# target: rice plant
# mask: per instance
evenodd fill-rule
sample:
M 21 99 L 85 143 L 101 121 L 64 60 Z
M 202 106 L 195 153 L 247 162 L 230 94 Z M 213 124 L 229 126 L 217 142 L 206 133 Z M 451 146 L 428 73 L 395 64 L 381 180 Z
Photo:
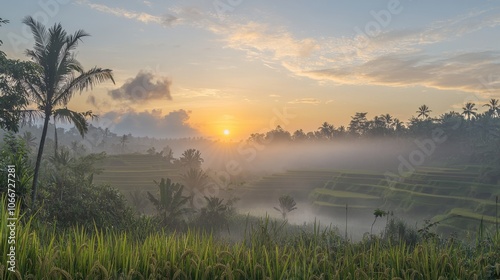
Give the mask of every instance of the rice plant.
M 91 232 L 83 227 L 73 227 L 59 232 L 55 227 L 37 223 L 35 219 L 25 219 L 18 224 L 16 249 L 17 267 L 14 273 L 6 270 L 5 259 L 8 249 L 6 239 L 8 233 L 6 215 L 2 215 L 0 222 L 0 279 L 441 279 L 495 279 L 500 277 L 500 243 L 498 237 L 490 239 L 487 246 L 473 247 L 456 242 L 446 242 L 435 239 L 429 239 L 410 246 L 401 240 L 397 243 L 385 242 L 381 239 L 372 239 L 368 242 L 347 242 L 333 229 L 314 224 L 310 229 L 286 224 L 283 220 L 262 219 L 256 223 L 248 222 L 247 235 L 243 240 L 231 242 L 217 238 L 210 233 L 190 229 L 182 233 L 167 233 L 163 231 L 151 233 L 143 238 L 132 238 L 128 232 L 96 229 Z M 3 198 L 2 207 L 6 204 Z

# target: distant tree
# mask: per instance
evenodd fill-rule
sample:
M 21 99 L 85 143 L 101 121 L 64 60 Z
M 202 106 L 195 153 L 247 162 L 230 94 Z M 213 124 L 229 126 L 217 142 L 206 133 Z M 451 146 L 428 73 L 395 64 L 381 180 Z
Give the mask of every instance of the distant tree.
M 283 142 L 287 142 L 291 140 L 291 136 L 289 132 L 285 130 L 279 125 L 274 129 L 272 130 L 267 132 L 265 136 L 265 139 L 267 143 L 274 142 L 274 143 Z
M 135 209 L 138 214 L 142 214 L 148 203 L 148 199 L 145 195 L 144 191 L 138 190 L 134 190 L 136 191 L 130 191 L 129 194 L 129 202 L 133 205 Z
M 288 213 L 290 213 L 292 211 L 297 209 L 295 200 L 290 196 L 288 195 L 284 195 L 279 198 L 279 209 L 278 207 L 274 207 L 275 210 L 281 213 L 283 219 L 286 219 Z
M 429 113 L 433 111 L 431 110 L 430 110 L 428 106 L 424 104 L 425 105 L 420 106 L 416 112 L 417 114 L 418 112 L 417 118 L 427 119 L 429 117 Z
M 180 175 L 182 181 L 190 195 L 190 204 L 191 208 L 195 208 L 194 202 L 195 196 L 197 192 L 201 192 L 202 189 L 207 186 L 209 182 L 209 178 L 207 174 L 200 168 L 191 168 L 185 173 Z
M 490 98 L 489 103 L 483 105 L 483 107 L 488 107 L 488 114 L 493 117 L 499 117 L 500 115 L 500 107 L 499 100 L 497 99 L 491 99 Z
M 124 134 L 120 139 L 120 143 L 122 151 L 123 153 L 125 150 L 125 148 L 126 144 L 130 141 L 129 140 L 128 136 Z
M 261 133 L 252 133 L 248 139 L 248 140 L 246 141 L 251 142 L 258 144 L 262 144 L 265 143 L 265 134 Z
M 334 130 L 335 130 L 334 126 L 328 123 L 329 122 L 324 122 L 318 129 L 318 136 L 319 134 L 322 139 L 331 139 L 333 135 Z
M 156 149 L 153 147 L 152 147 L 147 150 L 147 154 L 151 155 L 155 155 L 156 153 Z
M 382 217 L 388 215 L 388 212 L 382 210 L 377 208 L 378 209 L 374 210 L 374 217 L 375 217 L 374 221 L 371 226 L 370 234 L 372 234 L 373 227 L 377 219 L 377 218 Z
M 381 136 L 386 135 L 388 130 L 386 127 L 386 123 L 384 117 L 382 116 L 375 116 L 371 122 L 370 120 L 367 124 L 367 127 L 368 125 L 370 135 Z
M 201 224 L 206 225 L 210 228 L 218 229 L 225 224 L 227 225 L 227 220 L 229 212 L 229 208 L 227 204 L 225 204 L 223 199 L 216 197 L 210 197 L 204 196 L 206 203 L 205 207 L 201 208 L 200 215 L 199 219 Z
M 298 142 L 301 141 L 307 140 L 308 138 L 307 136 L 302 129 L 298 129 L 300 130 L 297 130 L 293 133 L 292 138 L 293 140 Z
M 162 149 L 163 158 L 167 161 L 168 164 L 172 164 L 173 163 L 175 159 L 173 155 L 173 151 L 168 145 Z
M 189 149 L 185 151 L 184 151 L 178 161 L 179 165 L 180 164 L 181 168 L 189 170 L 190 169 L 201 169 L 201 166 L 204 161 L 205 160 L 201 157 L 201 153 L 199 150 L 193 149 Z
M 404 123 L 397 118 L 396 117 L 393 121 L 394 132 L 395 131 L 397 133 L 401 133 L 404 129 L 405 128 Z
M 35 140 L 36 142 L 36 138 L 31 131 L 25 131 L 22 136 L 23 137 L 20 137 L 23 141 L 24 142 L 26 147 L 28 151 L 31 151 L 32 148 L 36 146 Z
M 384 114 L 386 115 L 381 115 L 380 117 L 384 122 L 386 128 L 388 129 L 392 129 L 393 125 L 393 121 L 394 121 L 393 117 L 389 114 Z
M 351 119 L 350 123 L 348 127 L 349 132 L 354 135 L 361 135 L 365 133 L 368 127 L 367 113 L 365 112 L 357 112 L 353 117 L 352 115 Z
M 461 109 L 463 110 L 462 115 L 466 116 L 468 121 L 470 121 L 471 117 L 476 117 L 477 115 L 477 108 L 475 108 L 475 103 L 468 102 L 468 103 L 464 104 L 466 105 Z

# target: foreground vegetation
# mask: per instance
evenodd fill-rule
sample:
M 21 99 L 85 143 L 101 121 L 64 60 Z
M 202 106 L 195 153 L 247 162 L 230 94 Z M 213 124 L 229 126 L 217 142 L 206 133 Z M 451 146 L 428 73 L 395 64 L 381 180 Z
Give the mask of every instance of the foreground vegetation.
M 382 237 L 369 236 L 360 242 L 351 243 L 340 237 L 335 229 L 322 228 L 318 225 L 297 227 L 288 225 L 284 222 L 261 219 L 235 219 L 232 223 L 244 228 L 243 240 L 230 241 L 226 236 L 201 230 L 189 229 L 184 232 L 170 232 L 167 228 L 160 232 L 149 233 L 140 239 L 136 231 L 119 231 L 99 229 L 87 230 L 77 226 L 60 231 L 55 228 L 38 222 L 32 218 L 20 223 L 17 230 L 17 271 L 13 273 L 6 270 L 5 259 L 8 249 L 6 239 L 8 232 L 6 216 L 2 215 L 0 222 L 0 252 L 3 260 L 0 266 L 0 279 L 101 279 L 396 279 L 465 279 L 498 279 L 500 275 L 500 235 L 490 236 L 472 246 L 466 245 L 452 239 L 448 240 L 420 236 L 413 242 L 398 235 L 396 228 L 387 228 Z M 7 206 L 2 199 L 2 209 Z

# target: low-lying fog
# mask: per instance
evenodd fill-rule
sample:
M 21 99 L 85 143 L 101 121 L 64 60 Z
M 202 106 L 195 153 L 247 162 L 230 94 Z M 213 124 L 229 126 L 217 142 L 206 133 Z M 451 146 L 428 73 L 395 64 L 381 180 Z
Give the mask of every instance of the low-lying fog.
M 232 187 L 230 192 L 224 192 L 227 196 L 238 197 L 237 209 L 240 213 L 263 217 L 267 215 L 274 218 L 281 218 L 280 213 L 272 208 L 279 205 L 278 198 L 282 195 L 287 195 L 281 190 L 273 190 L 271 186 L 267 187 L 259 186 L 258 182 L 264 177 L 292 170 L 323 170 L 370 171 L 379 173 L 392 172 L 397 174 L 399 168 L 408 172 L 407 166 L 401 164 L 401 160 L 410 162 L 409 156 L 414 151 L 421 149 L 415 142 L 396 140 L 372 140 L 347 141 L 331 143 L 304 143 L 270 144 L 270 145 L 250 143 L 231 144 L 223 143 L 217 144 L 225 147 L 200 147 L 205 160 L 204 169 L 216 170 L 221 179 L 214 178 L 222 183 L 229 177 L 238 184 Z M 336 210 L 331 213 L 315 213 L 308 198 L 308 193 L 311 189 L 307 182 L 289 182 L 292 189 L 303 188 L 305 192 L 301 195 L 292 195 L 297 203 L 297 210 L 291 212 L 288 217 L 288 221 L 295 224 L 312 223 L 316 220 L 325 226 L 332 225 L 338 227 L 342 234 L 345 230 L 345 209 Z M 353 239 L 361 239 L 364 233 L 369 232 L 374 218 L 372 209 L 367 209 L 363 212 L 350 213 L 349 208 L 347 225 L 349 237 Z M 374 225 L 373 233 L 380 232 L 385 225 L 385 217 Z M 423 219 L 429 217 L 415 217 L 414 221 L 406 219 L 408 225 L 423 224 Z M 430 160 L 426 154 L 421 153 L 425 156 L 416 163 L 429 164 Z M 224 149 L 224 153 L 219 152 Z

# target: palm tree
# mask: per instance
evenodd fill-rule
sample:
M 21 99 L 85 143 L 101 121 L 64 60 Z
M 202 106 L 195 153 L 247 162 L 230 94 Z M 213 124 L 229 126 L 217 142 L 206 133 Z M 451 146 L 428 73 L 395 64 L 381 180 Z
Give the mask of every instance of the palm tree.
M 189 199 L 190 198 L 182 195 L 184 187 L 183 185 L 176 183 L 172 183 L 171 179 L 167 178 L 166 181 L 163 177 L 159 183 L 155 181 L 159 188 L 159 192 L 160 197 L 158 199 L 149 192 L 147 192 L 149 200 L 153 203 L 156 208 L 157 208 L 158 214 L 163 224 L 175 225 L 181 215 L 188 213 L 190 210 L 187 208 L 185 206 Z
M 425 105 L 420 106 L 416 112 L 417 113 L 418 113 L 417 119 L 418 118 L 422 117 L 422 119 L 425 119 L 429 117 L 429 113 L 433 111 L 431 110 L 430 110 L 428 106 L 424 104 Z
M 66 106 L 75 93 L 90 89 L 95 85 L 105 81 L 110 80 L 114 83 L 112 72 L 110 69 L 104 69 L 95 67 L 86 72 L 75 57 L 74 51 L 83 37 L 90 36 L 82 30 L 78 30 L 72 35 L 68 35 L 63 29 L 61 24 L 56 24 L 47 30 L 40 22 L 35 21 L 32 17 L 28 16 L 22 22 L 29 26 L 33 34 L 35 41 L 34 50 L 26 50 L 26 54 L 40 69 L 36 80 L 32 83 L 25 83 L 24 88 L 26 92 L 34 101 L 37 108 L 43 115 L 44 123 L 37 156 L 34 173 L 32 191 L 32 204 L 35 205 L 39 172 L 49 121 L 53 115 L 58 106 Z
M 194 208 L 194 198 L 197 190 L 199 191 L 208 185 L 209 181 L 208 175 L 200 168 L 191 168 L 185 173 L 180 175 L 182 181 L 186 187 L 189 192 L 191 197 L 190 200 L 190 204 L 191 208 Z
M 388 215 L 388 212 L 382 210 L 377 208 L 378 209 L 374 210 L 374 217 L 375 217 L 374 221 L 371 226 L 370 234 L 372 234 L 373 227 L 377 219 L 377 218 L 382 217 Z
M 385 126 L 387 129 L 391 129 L 393 125 L 393 121 L 394 121 L 392 116 L 389 114 L 385 114 L 380 116 L 383 120 L 385 122 Z
M 475 108 L 475 103 L 474 103 L 469 102 L 465 104 L 465 106 L 461 109 L 463 110 L 462 115 L 466 116 L 470 122 L 471 116 L 476 117 L 477 115 L 477 108 Z
M 25 131 L 22 136 L 21 138 L 25 144 L 27 149 L 28 149 L 30 152 L 32 147 L 36 146 L 35 140 L 36 142 L 36 137 L 29 131 Z
M 209 196 L 211 197 L 203 196 L 206 202 L 206 206 L 201 209 L 200 221 L 205 224 L 209 225 L 210 228 L 216 228 L 221 226 L 225 224 L 227 226 L 227 217 L 229 210 L 228 204 L 223 202 L 225 200 L 217 197 Z
M 70 110 L 66 108 L 59 108 L 53 111 L 54 130 L 55 136 L 54 134 L 55 150 L 56 152 L 58 148 L 58 139 L 57 132 L 56 119 L 64 123 L 73 123 L 80 134 L 83 138 L 88 129 L 88 124 L 85 118 L 89 117 L 93 120 L 99 118 L 91 112 L 93 111 L 81 112 L 77 112 Z
M 205 161 L 201 157 L 201 153 L 199 150 L 193 149 L 189 149 L 185 151 L 184 151 L 178 161 L 182 168 L 191 169 L 199 169 L 201 168 L 201 164 Z
M 142 214 L 148 203 L 148 199 L 147 201 L 145 194 L 144 196 L 144 191 L 137 189 L 134 191 L 129 191 L 129 202 L 133 205 L 135 209 L 138 214 Z
M 318 129 L 319 132 L 322 137 L 326 139 L 330 139 L 333 134 L 334 128 L 334 126 L 329 124 L 328 122 L 324 122 Z
M 278 209 L 278 207 L 274 207 L 274 209 L 281 213 L 284 220 L 285 219 L 286 219 L 287 214 L 292 211 L 296 209 L 297 209 L 296 204 L 296 203 L 293 198 L 289 195 L 284 195 L 279 198 L 279 202 L 280 204 Z
M 129 140 L 127 135 L 124 134 L 120 139 L 120 143 L 122 147 L 122 151 L 123 153 L 125 148 L 126 142 L 127 144 Z
M 498 117 L 500 114 L 500 109 L 499 100 L 497 99 L 493 99 L 493 98 L 489 100 L 489 103 L 483 105 L 483 107 L 488 107 L 488 114 L 493 117 Z

